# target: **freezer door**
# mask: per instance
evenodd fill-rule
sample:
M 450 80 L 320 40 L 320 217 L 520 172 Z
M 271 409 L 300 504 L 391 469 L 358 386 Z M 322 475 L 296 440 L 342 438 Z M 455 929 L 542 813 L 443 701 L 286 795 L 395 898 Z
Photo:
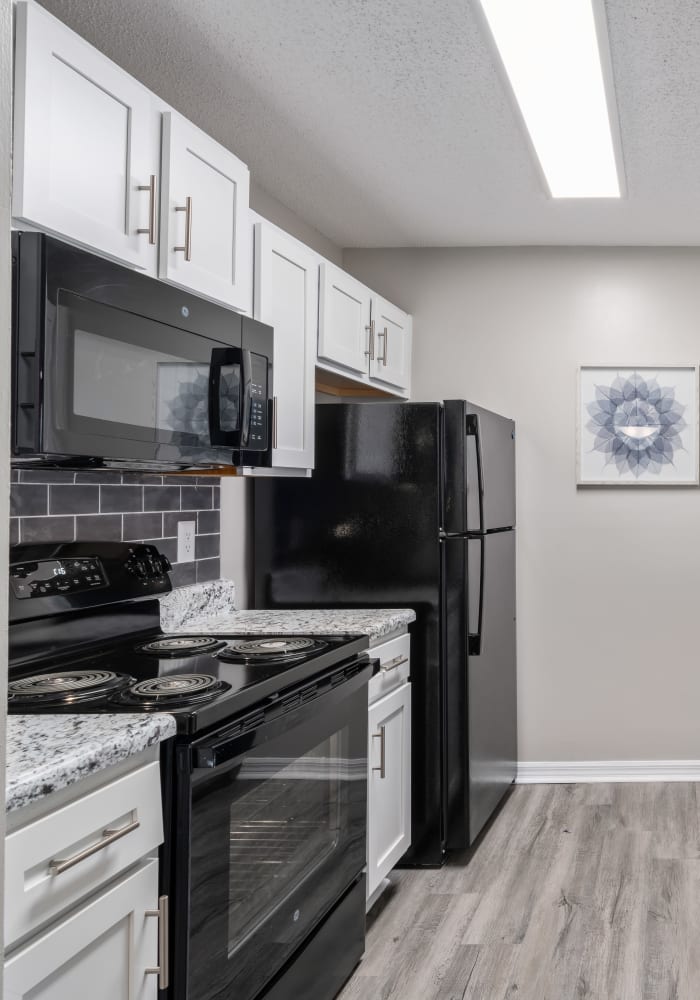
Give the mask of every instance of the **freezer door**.
M 490 531 L 516 526 L 515 500 L 515 426 L 514 421 L 467 402 L 466 407 L 466 463 L 467 531 L 472 532 Z
M 516 775 L 517 740 L 515 601 L 515 531 L 505 531 L 469 539 L 467 543 L 469 590 L 468 606 L 469 634 L 467 717 L 469 772 L 469 843 L 473 843 Z
M 473 538 L 452 538 L 442 541 L 444 586 L 443 603 L 443 653 L 445 688 L 445 730 L 446 848 L 461 849 L 473 843 L 515 777 L 517 740 L 515 618 L 515 531 L 507 531 Z

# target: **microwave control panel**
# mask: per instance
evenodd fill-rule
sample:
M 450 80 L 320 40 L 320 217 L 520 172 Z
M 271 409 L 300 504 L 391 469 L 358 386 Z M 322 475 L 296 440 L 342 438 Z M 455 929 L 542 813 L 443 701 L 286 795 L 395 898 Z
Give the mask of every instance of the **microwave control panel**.
M 245 446 L 247 450 L 262 451 L 267 450 L 268 436 L 268 403 L 267 380 L 267 359 L 259 354 L 251 353 L 252 375 L 250 388 L 251 398 L 251 409 L 248 441 Z
M 67 558 L 13 564 L 10 569 L 10 583 L 15 597 L 19 599 L 37 598 L 60 594 L 83 592 L 108 586 L 108 580 L 100 559 L 95 557 Z

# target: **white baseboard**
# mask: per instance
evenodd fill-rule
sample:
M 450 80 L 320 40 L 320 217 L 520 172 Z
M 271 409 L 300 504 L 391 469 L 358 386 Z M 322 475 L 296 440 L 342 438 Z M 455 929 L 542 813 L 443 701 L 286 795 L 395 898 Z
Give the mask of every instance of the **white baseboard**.
M 629 782 L 658 782 L 677 781 L 700 782 L 700 760 L 633 760 L 611 761 L 597 760 L 599 761 L 519 761 L 516 780 L 517 784 L 552 783 Z

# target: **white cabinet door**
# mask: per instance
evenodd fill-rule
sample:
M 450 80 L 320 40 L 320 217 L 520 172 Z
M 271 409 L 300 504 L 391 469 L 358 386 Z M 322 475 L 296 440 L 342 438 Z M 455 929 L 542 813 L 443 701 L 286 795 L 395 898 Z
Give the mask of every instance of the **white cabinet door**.
M 379 381 L 401 390 L 408 394 L 410 386 L 410 377 L 412 337 L 412 317 L 379 296 L 372 296 L 372 315 L 375 343 L 374 358 L 370 363 L 370 375 L 373 380 Z
M 272 467 L 311 469 L 314 464 L 315 363 L 318 314 L 319 257 L 310 249 L 269 223 L 262 222 L 255 225 L 254 317 L 274 327 L 273 444 Z
M 333 264 L 322 262 L 320 266 L 320 287 L 318 349 L 318 359 L 364 374 L 368 373 L 368 360 L 371 353 L 370 322 L 371 293 L 368 288 Z
M 166 112 L 163 116 L 161 215 L 159 276 L 174 284 L 241 311 L 249 309 L 250 268 L 252 264 L 247 221 L 249 209 L 249 170 L 237 157 L 176 112 Z
M 411 834 L 411 684 L 406 683 L 369 707 L 369 740 L 367 897 L 371 897 L 383 879 L 410 846 Z
M 17 3 L 15 76 L 13 214 L 18 223 L 26 222 L 154 274 L 156 270 L 155 186 L 159 172 L 160 121 L 148 90 L 35 3 Z
M 153 860 L 116 884 L 5 961 L 4 982 L 6 1000 L 75 1000 L 79 998 L 98 997 L 102 1000 L 156 1000 L 158 993 L 158 975 L 145 972 L 158 967 L 158 918 L 145 914 L 158 909 L 158 862 Z

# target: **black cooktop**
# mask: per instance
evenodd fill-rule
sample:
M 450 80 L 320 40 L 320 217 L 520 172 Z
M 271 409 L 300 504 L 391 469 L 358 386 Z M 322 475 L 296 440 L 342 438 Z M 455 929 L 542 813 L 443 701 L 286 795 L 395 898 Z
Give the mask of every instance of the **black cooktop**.
M 8 709 L 12 713 L 86 713 L 158 711 L 171 713 L 176 719 L 179 733 L 193 734 L 238 714 L 242 710 L 280 698 L 290 688 L 353 658 L 368 647 L 368 637 L 359 635 L 323 636 L 153 635 L 111 644 L 108 649 L 69 659 L 11 668 Z

